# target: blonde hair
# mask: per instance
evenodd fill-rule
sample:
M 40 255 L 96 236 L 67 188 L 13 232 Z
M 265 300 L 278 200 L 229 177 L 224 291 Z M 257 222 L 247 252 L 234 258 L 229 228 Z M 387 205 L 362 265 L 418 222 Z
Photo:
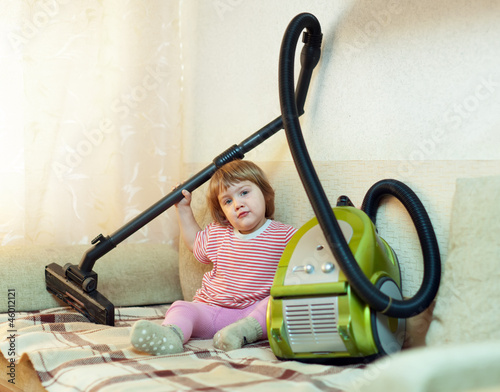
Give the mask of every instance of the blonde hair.
M 211 215 L 214 221 L 222 225 L 227 225 L 227 219 L 222 209 L 218 198 L 219 194 L 234 184 L 244 181 L 249 181 L 257 185 L 263 194 L 266 206 L 265 215 L 266 219 L 273 219 L 275 207 L 274 204 L 274 191 L 262 169 L 254 163 L 250 161 L 239 160 L 235 160 L 221 166 L 214 174 L 211 179 L 208 187 L 207 202 Z

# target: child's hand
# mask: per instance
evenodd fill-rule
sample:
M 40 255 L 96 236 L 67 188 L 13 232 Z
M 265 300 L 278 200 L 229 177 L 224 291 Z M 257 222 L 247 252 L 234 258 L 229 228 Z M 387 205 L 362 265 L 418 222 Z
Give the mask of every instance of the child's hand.
M 184 189 L 181 192 L 184 197 L 184 198 L 174 205 L 178 208 L 181 207 L 189 207 L 191 203 L 192 197 L 191 193 L 188 191 Z

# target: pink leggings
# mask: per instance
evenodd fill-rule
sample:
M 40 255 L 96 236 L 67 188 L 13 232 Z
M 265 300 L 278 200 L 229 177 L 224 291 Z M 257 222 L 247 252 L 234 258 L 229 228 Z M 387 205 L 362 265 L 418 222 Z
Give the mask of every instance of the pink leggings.
M 172 324 L 177 326 L 182 330 L 184 337 L 184 344 L 191 338 L 210 339 L 221 329 L 241 319 L 249 316 L 254 318 L 258 321 L 262 328 L 263 334 L 262 339 L 267 339 L 266 314 L 269 297 L 244 309 L 235 309 L 209 305 L 197 302 L 175 301 L 168 310 L 162 325 Z

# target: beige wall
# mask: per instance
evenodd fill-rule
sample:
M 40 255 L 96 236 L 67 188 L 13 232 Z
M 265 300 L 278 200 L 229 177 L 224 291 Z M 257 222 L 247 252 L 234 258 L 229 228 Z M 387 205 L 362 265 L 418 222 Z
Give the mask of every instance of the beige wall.
M 208 162 L 223 148 L 243 139 L 279 114 L 277 75 L 279 48 L 287 24 L 298 13 L 308 11 L 318 18 L 324 34 L 322 58 L 313 78 L 302 122 L 311 155 L 318 161 L 347 160 L 393 160 L 402 162 L 396 175 L 403 176 L 422 160 L 500 160 L 500 144 L 500 50 L 500 2 L 496 1 L 344 1 L 340 2 L 295 0 L 267 1 L 216 0 L 212 1 L 185 0 L 181 4 L 181 24 L 184 70 L 184 161 L 189 162 Z M 270 161 L 291 159 L 281 134 L 258 149 Z M 248 154 L 252 158 L 259 154 Z

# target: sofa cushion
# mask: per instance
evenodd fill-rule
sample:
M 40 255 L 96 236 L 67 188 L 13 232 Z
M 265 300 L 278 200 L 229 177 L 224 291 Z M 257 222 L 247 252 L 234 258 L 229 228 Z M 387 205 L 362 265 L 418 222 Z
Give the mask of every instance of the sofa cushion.
M 500 338 L 500 284 L 500 211 L 500 177 L 465 178 L 457 180 L 455 196 L 453 202 L 450 226 L 449 252 L 444 267 L 442 283 L 438 294 L 433 318 L 425 340 L 429 346 L 448 343 L 473 342 Z
M 98 260 L 93 269 L 98 275 L 98 285 L 97 290 L 116 306 L 128 306 L 167 303 L 182 298 L 178 269 L 178 252 L 167 245 L 161 244 L 121 244 Z M 40 310 L 65 305 L 46 291 L 44 267 L 52 262 L 63 266 L 67 263 L 78 264 L 85 252 L 91 246 L 83 245 L 69 246 L 5 246 L 1 248 L 0 257 L 2 293 L 15 293 L 15 312 L 23 311 Z M 6 312 L 8 308 L 8 301 L 0 301 L 0 312 Z
M 201 286 L 202 278 L 204 274 L 212 269 L 212 264 L 203 264 L 197 261 L 193 255 L 181 240 L 179 246 L 179 273 L 184 301 L 188 301 L 192 300 L 196 292 Z M 212 221 L 207 205 L 206 200 L 207 184 L 202 186 L 192 194 L 192 199 L 191 206 L 198 222 L 202 228 Z
M 348 391 L 367 392 L 386 392 L 390 391 L 419 392 L 437 391 L 442 392 L 493 392 L 499 390 L 500 382 L 500 341 L 459 344 L 459 343 L 418 348 L 397 353 L 393 355 L 384 357 L 367 366 L 362 376 L 353 381 Z
M 408 213 L 397 199 L 389 197 L 382 201 L 377 218 L 377 228 L 379 233 L 396 251 L 400 263 L 403 282 L 403 296 L 412 297 L 419 289 L 423 274 L 423 266 L 422 254 L 416 231 Z M 344 194 L 348 196 L 356 206 L 360 207 L 367 191 L 375 182 L 385 178 L 393 178 L 398 169 L 400 162 L 334 161 L 315 161 L 314 165 L 331 205 L 334 206 L 338 197 Z M 438 161 L 419 163 L 411 180 L 401 179 L 415 191 L 428 211 L 437 234 L 441 252 L 444 259 L 448 237 L 449 211 L 455 185 L 456 173 Z M 267 175 L 276 193 L 275 212 L 275 219 L 298 228 L 315 216 L 294 164 L 290 161 L 262 162 L 255 160 Z M 180 244 L 180 273 L 183 292 L 186 300 L 191 300 L 196 289 L 200 287 L 203 273 L 210 267 L 198 263 Z M 203 227 L 211 220 L 206 207 L 206 185 L 193 192 L 192 206 L 199 224 Z M 184 177 L 188 178 L 203 169 L 204 165 L 200 163 L 186 164 Z M 478 167 L 470 164 L 471 168 L 465 167 L 459 169 L 465 173 L 477 171 Z M 428 322 L 422 324 L 419 334 L 427 332 Z M 486 169 L 479 167 L 484 173 Z M 495 170 L 492 164 L 491 171 Z

